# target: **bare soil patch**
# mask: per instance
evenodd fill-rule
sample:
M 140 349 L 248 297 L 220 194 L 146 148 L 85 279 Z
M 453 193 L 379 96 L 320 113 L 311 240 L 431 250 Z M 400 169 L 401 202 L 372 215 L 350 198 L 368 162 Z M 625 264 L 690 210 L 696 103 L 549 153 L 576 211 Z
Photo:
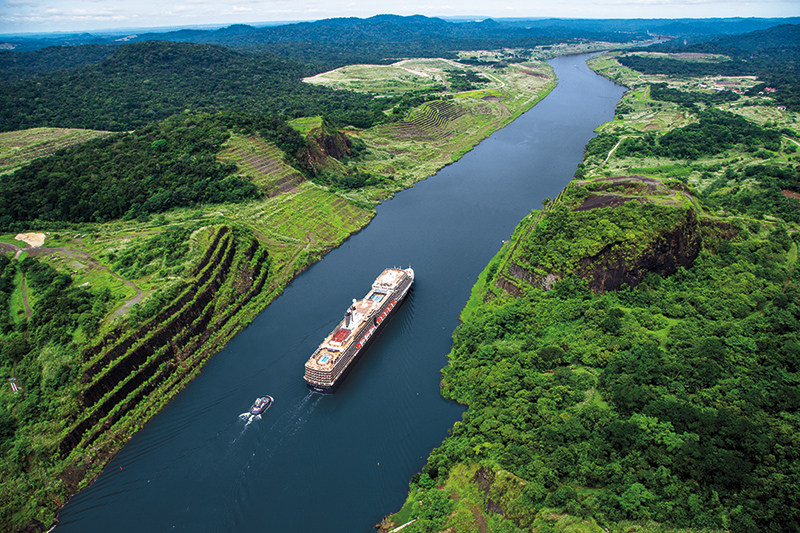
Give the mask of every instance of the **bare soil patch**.
M 479 528 L 480 533 L 488 533 L 488 526 L 485 518 L 480 510 L 474 506 L 471 506 L 471 511 L 476 522 Z
M 635 198 L 625 197 L 614 195 L 605 195 L 592 193 L 579 207 L 574 210 L 579 211 L 584 211 L 601 208 L 610 207 L 616 207 L 631 201 L 638 201 L 641 199 Z
M 797 193 L 793 191 L 787 190 L 783 190 L 782 193 L 783 193 L 785 197 L 790 198 L 796 199 L 800 199 L 800 193 Z
M 548 77 L 544 74 L 525 69 L 520 68 L 518 71 L 529 76 L 537 77 L 542 78 L 546 78 Z
M 16 234 L 15 239 L 24 242 L 33 248 L 38 248 L 43 246 L 45 239 L 46 235 L 43 233 L 21 233 L 17 235 Z

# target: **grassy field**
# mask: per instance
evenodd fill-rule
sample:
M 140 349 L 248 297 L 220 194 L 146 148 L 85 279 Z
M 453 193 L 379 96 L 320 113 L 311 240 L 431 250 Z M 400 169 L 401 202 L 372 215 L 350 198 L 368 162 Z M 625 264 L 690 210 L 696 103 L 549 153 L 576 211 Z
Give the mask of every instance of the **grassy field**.
M 452 62 L 443 59 L 433 60 L 402 60 L 391 65 L 349 65 L 305 79 L 307 83 L 318 84 L 339 89 L 344 89 L 380 95 L 389 95 L 400 94 L 410 91 L 435 91 L 439 85 L 444 85 L 445 79 L 444 70 L 454 68 Z
M 91 139 L 111 135 L 112 132 L 76 129 L 54 128 L 36 128 L 20 131 L 0 133 L 0 175 L 12 172 L 17 169 L 40 157 L 51 155 L 57 150 L 85 142 Z
M 244 177 L 272 196 L 291 190 L 305 179 L 297 170 L 284 162 L 283 153 L 276 146 L 257 137 L 237 135 L 232 135 L 224 149 L 218 156 L 219 161 L 236 163 L 238 170 L 237 175 Z M 313 128 L 308 124 L 315 124 L 322 119 L 315 119 L 305 120 L 303 128 Z
M 595 57 L 587 63 L 599 73 L 629 88 L 619 104 L 616 119 L 597 128 L 599 132 L 621 135 L 625 140 L 649 132 L 663 134 L 675 128 L 682 127 L 697 121 L 696 117 L 675 103 L 652 100 L 649 94 L 649 84 L 665 83 L 672 88 L 709 94 L 717 87 L 747 89 L 759 83 L 753 76 L 731 77 L 673 78 L 665 76 L 646 76 L 620 65 L 615 59 L 620 54 L 616 52 Z M 622 175 L 634 173 L 659 178 L 681 178 L 700 190 L 724 174 L 729 165 L 743 166 L 769 163 L 782 164 L 797 160 L 797 151 L 790 146 L 796 143 L 787 137 L 782 144 L 788 151 L 774 154 L 766 161 L 763 153 L 734 150 L 690 162 L 680 161 L 667 161 L 655 158 L 620 158 L 613 150 L 603 156 L 588 157 L 584 159 L 586 175 L 590 177 Z M 800 135 L 799 113 L 778 109 L 768 98 L 742 95 L 738 100 L 717 105 L 720 109 L 740 115 L 762 126 L 788 129 Z M 717 56 L 713 58 L 689 56 L 682 59 L 688 61 L 726 60 Z

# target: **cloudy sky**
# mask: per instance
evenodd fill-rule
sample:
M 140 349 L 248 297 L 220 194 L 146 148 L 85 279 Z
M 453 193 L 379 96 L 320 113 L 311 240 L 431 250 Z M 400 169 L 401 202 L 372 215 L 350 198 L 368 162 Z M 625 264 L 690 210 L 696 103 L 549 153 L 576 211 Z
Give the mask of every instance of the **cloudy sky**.
M 386 13 L 402 15 L 422 14 L 427 16 L 450 17 L 456 16 L 497 17 L 643 18 L 769 17 L 791 17 L 800 15 L 800 0 L 492 0 L 355 0 L 199 0 L 0 0 L 0 34 L 61 31 L 75 32 L 119 28 L 132 28 L 244 23 L 255 24 L 262 22 L 315 20 L 334 17 L 366 17 Z

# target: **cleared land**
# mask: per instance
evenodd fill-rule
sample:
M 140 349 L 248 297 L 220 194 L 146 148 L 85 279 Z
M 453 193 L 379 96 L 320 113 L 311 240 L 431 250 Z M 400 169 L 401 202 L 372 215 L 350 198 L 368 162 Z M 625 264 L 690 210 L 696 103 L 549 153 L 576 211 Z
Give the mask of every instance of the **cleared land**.
M 619 51 L 592 58 L 587 64 L 599 73 L 630 88 L 618 105 L 615 119 L 599 127 L 598 132 L 622 135 L 621 144 L 650 132 L 660 135 L 698 120 L 678 103 L 654 100 L 650 94 L 650 84 L 666 83 L 667 87 L 705 95 L 736 89 L 743 92 L 759 83 L 754 76 L 726 77 L 672 77 L 657 75 L 644 75 L 623 66 L 616 61 Z M 744 166 L 769 162 L 782 163 L 796 160 L 798 152 L 790 151 L 788 155 L 742 150 L 730 150 L 724 153 L 688 162 L 681 160 L 670 161 L 653 157 L 620 157 L 616 146 L 607 153 L 584 158 L 585 176 L 591 177 L 639 174 L 659 178 L 683 178 L 692 186 L 702 190 L 717 177 L 723 176 L 729 164 Z M 800 114 L 780 109 L 767 97 L 740 94 L 737 100 L 714 105 L 715 107 L 744 117 L 762 126 L 789 129 L 800 135 Z M 708 61 L 710 58 L 689 56 L 681 59 L 688 61 Z M 783 142 L 784 148 L 795 142 L 787 137 Z M 713 56 L 715 61 L 728 60 L 721 56 Z
M 406 113 L 401 120 L 366 130 L 348 129 L 347 133 L 364 141 L 369 151 L 357 165 L 361 170 L 390 179 L 380 188 L 369 188 L 347 195 L 355 200 L 373 203 L 385 199 L 393 193 L 433 174 L 442 167 L 457 160 L 479 142 L 529 109 L 556 85 L 551 67 L 542 61 L 475 66 L 442 59 L 416 59 L 401 61 L 388 66 L 356 65 L 321 74 L 306 81 L 334 87 L 388 95 L 413 89 L 418 91 L 444 87 L 430 97 L 428 101 Z M 451 91 L 446 80 L 448 70 L 472 71 L 486 81 L 477 88 L 465 91 Z M 478 53 L 469 51 L 470 57 Z
M 12 172 L 38 158 L 51 155 L 60 149 L 83 143 L 91 139 L 112 135 L 112 132 L 76 129 L 54 128 L 34 128 L 26 130 L 0 133 L 0 175 Z

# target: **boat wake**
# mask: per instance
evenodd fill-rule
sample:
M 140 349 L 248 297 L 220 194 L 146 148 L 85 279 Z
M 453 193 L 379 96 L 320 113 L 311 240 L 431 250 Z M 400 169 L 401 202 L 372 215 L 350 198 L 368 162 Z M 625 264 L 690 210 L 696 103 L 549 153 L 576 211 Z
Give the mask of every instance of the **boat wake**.
M 261 415 L 254 415 L 248 412 L 238 415 L 239 420 L 244 421 L 244 426 L 239 434 L 231 443 L 232 444 L 236 443 L 244 434 L 251 423 L 258 420 L 261 420 Z

